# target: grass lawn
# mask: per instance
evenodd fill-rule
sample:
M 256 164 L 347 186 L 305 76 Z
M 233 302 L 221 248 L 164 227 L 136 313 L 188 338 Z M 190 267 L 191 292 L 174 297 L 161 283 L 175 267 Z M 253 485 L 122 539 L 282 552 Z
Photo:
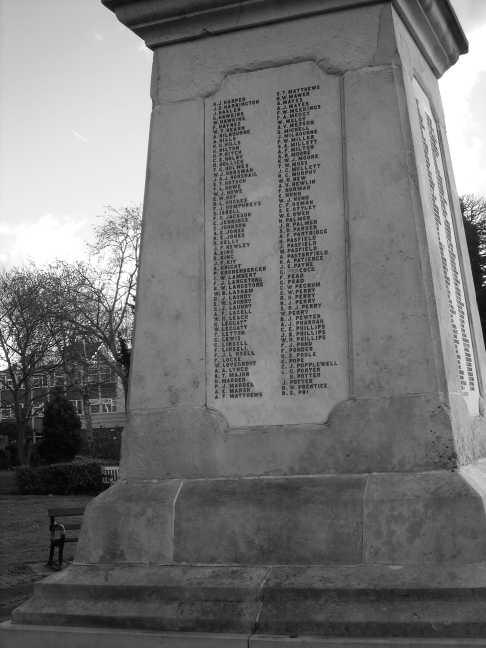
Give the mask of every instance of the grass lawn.
M 51 507 L 70 506 L 83 506 L 92 498 L 88 496 L 40 496 L 18 495 L 0 495 L 0 621 L 8 618 L 12 609 L 30 595 L 32 583 L 49 573 L 41 567 L 47 562 L 49 551 L 49 537 L 47 509 Z M 64 554 L 65 560 L 71 560 L 76 546 L 72 543 L 66 545 Z

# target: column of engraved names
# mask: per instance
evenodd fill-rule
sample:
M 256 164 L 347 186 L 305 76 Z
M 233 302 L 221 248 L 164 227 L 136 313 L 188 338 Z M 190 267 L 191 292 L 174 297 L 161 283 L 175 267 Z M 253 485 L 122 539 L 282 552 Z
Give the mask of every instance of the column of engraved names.
M 459 323 L 460 332 L 455 331 L 455 335 L 459 335 L 462 342 L 467 372 L 467 383 L 470 391 L 475 391 L 475 380 L 471 342 L 467 322 L 467 316 L 464 291 L 458 258 L 455 247 L 455 235 L 453 234 L 451 212 L 441 171 L 439 165 L 441 153 L 432 118 L 427 114 L 427 123 L 432 150 L 439 199 L 446 241 L 446 247 L 440 242 L 441 254 L 448 257 L 452 276 L 452 286 L 449 281 L 448 289 L 454 291 L 456 306 L 456 312 Z M 466 382 L 466 377 L 461 375 L 461 382 Z
M 238 250 L 250 247 L 252 243 L 244 239 L 246 226 L 254 211 L 260 207 L 260 201 L 249 201 L 244 192 L 244 185 L 248 179 L 257 176 L 256 172 L 244 158 L 242 140 L 250 135 L 245 110 L 252 110 L 260 100 L 241 97 L 213 101 L 212 109 L 212 160 L 213 182 L 212 218 L 213 246 L 213 293 L 214 395 L 215 399 L 228 398 L 261 398 L 263 393 L 256 391 L 250 376 L 250 369 L 255 363 L 255 353 L 246 340 L 247 322 L 251 310 L 253 290 L 263 287 L 262 273 L 266 270 L 265 266 L 243 266 L 237 259 Z
M 319 237 L 327 233 L 327 229 L 319 229 L 318 222 L 315 217 L 316 205 L 310 194 L 311 187 L 315 184 L 317 172 L 320 166 L 319 156 L 316 150 L 317 131 L 313 117 L 320 108 L 320 104 L 312 103 L 312 97 L 319 89 L 319 84 L 294 89 L 278 91 L 276 95 L 279 229 L 281 390 L 282 396 L 309 394 L 312 390 L 327 388 L 327 383 L 315 381 L 320 379 L 322 367 L 329 363 L 316 359 L 315 342 L 326 338 L 325 323 L 319 311 L 321 305 L 316 294 L 321 282 L 307 279 L 306 273 L 316 271 L 316 265 L 322 262 L 328 251 L 319 246 Z
M 429 114 L 425 111 L 425 120 L 421 110 L 419 100 L 417 106 L 431 197 L 433 207 L 435 228 L 439 247 L 442 269 L 448 298 L 450 323 L 452 331 L 461 391 L 475 391 L 475 377 L 471 343 L 468 330 L 467 317 L 464 294 L 458 259 L 455 249 L 450 208 L 446 195 L 446 190 L 439 164 L 441 153 L 435 130 L 434 124 Z

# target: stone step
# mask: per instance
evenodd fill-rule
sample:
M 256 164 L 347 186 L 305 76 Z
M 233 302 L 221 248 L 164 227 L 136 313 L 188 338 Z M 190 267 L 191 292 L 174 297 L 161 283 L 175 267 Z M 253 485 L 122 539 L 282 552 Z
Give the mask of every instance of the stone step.
M 141 648 L 486 648 L 486 639 L 467 639 L 388 638 L 384 639 L 354 638 L 347 639 L 303 636 L 292 638 L 285 636 L 271 636 L 218 633 L 179 633 L 143 631 L 131 629 L 63 627 L 18 625 L 7 622 L 0 625 L 0 632 L 3 648 L 64 648 L 69 645 L 78 648 L 129 648 Z
M 434 567 L 366 565 L 337 567 L 319 566 L 218 567 L 177 565 L 146 567 L 106 568 L 75 565 L 35 585 L 34 597 L 14 611 L 13 621 L 20 624 L 128 628 L 151 631 L 257 633 L 267 635 L 349 637 L 486 637 L 486 564 L 468 566 L 438 565 Z

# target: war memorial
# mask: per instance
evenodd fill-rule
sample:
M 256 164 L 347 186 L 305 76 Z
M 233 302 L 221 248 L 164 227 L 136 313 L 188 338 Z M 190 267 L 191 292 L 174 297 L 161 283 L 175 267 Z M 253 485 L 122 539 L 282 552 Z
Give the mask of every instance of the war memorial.
M 102 0 L 153 52 L 152 101 L 142 249 L 129 403 L 129 425 L 123 437 L 121 480 L 94 500 L 87 509 L 74 564 L 36 585 L 34 594 L 0 630 L 0 644 L 7 647 L 321 648 L 486 646 L 486 488 L 485 353 L 447 142 L 437 79 L 467 51 L 466 39 L 448 0 Z

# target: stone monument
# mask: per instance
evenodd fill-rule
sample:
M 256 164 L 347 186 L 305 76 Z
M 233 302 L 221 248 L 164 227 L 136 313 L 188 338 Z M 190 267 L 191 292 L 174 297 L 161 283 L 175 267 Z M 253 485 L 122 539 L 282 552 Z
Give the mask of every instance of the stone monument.
M 468 47 L 449 0 L 103 0 L 154 52 L 152 83 L 153 108 L 147 168 L 143 240 L 129 402 L 129 424 L 123 439 L 121 480 L 88 505 L 74 565 L 37 585 L 33 598 L 18 608 L 1 633 L 7 646 L 74 645 L 198 645 L 261 648 L 306 642 L 330 646 L 486 645 L 486 492 L 484 396 L 485 354 L 447 143 L 437 80 Z

